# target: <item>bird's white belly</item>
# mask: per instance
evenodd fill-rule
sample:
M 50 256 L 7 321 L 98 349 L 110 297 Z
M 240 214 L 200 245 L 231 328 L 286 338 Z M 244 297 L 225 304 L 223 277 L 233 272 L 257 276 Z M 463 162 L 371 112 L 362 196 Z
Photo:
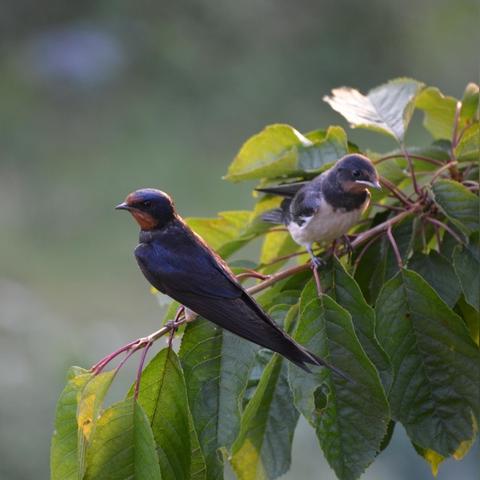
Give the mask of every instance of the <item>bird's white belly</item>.
M 329 242 L 347 233 L 349 229 L 357 223 L 364 209 L 365 208 L 356 209 L 348 212 L 339 210 L 334 211 L 329 205 L 323 204 L 317 213 L 311 217 L 305 218 L 303 225 L 299 225 L 293 221 L 288 226 L 289 231 L 296 243 L 306 246 L 314 242 Z

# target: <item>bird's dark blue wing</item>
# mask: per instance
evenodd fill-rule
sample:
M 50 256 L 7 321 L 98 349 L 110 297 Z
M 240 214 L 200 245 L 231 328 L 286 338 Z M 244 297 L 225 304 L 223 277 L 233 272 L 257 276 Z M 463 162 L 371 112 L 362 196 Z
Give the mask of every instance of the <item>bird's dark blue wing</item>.
M 222 265 L 223 261 L 190 232 L 187 236 L 183 232 L 176 235 L 168 234 L 158 241 L 147 243 L 141 243 L 135 250 L 136 259 L 143 273 L 154 287 L 180 301 L 178 297 L 188 294 L 201 297 L 225 299 L 237 298 L 242 295 L 243 290 L 231 273 Z

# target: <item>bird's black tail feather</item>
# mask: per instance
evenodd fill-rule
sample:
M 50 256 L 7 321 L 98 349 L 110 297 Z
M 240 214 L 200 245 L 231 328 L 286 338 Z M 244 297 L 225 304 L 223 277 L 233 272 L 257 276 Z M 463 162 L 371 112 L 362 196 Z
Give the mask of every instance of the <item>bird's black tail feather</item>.
M 254 190 L 264 193 L 282 196 L 287 197 L 293 197 L 302 187 L 306 185 L 307 182 L 296 182 L 292 183 L 287 183 L 269 187 L 257 188 Z
M 341 377 L 350 382 L 354 383 L 354 380 L 353 380 L 347 375 L 337 368 L 332 365 L 328 362 L 309 351 L 307 351 L 309 355 L 313 358 L 314 362 L 312 362 L 313 364 L 325 367 L 329 369 L 337 375 Z
M 283 224 L 284 222 L 284 214 L 281 208 L 277 208 L 264 212 L 261 217 L 263 221 L 270 223 L 279 224 Z

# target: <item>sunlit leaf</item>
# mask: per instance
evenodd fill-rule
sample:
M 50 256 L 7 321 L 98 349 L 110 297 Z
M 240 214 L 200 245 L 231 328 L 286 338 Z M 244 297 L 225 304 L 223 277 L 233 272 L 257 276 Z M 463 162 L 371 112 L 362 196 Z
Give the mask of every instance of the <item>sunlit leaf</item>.
M 161 480 L 161 476 L 153 434 L 148 420 L 143 410 L 133 398 L 129 398 L 113 405 L 104 411 L 98 421 L 87 452 L 87 465 L 84 480 Z
M 239 431 L 243 394 L 246 388 L 250 371 L 252 367 L 257 349 L 255 345 L 228 332 L 203 319 L 198 319 L 187 326 L 179 353 L 186 381 L 188 398 L 194 424 L 206 463 L 208 480 L 223 478 L 223 464 L 217 449 L 223 447 L 229 449 Z
M 462 98 L 461 119 L 468 122 L 474 119 L 479 120 L 479 85 L 474 83 L 469 83 L 466 87 Z
M 380 343 L 391 359 L 394 369 L 394 380 L 388 395 L 394 419 L 403 423 L 411 440 L 426 449 L 431 449 L 443 456 L 449 456 L 457 450 L 462 442 L 469 441 L 475 436 L 475 424 L 480 412 L 480 352 L 468 333 L 463 322 L 441 299 L 433 289 L 417 273 L 407 270 L 403 270 L 385 285 L 376 304 L 377 319 L 376 330 Z
M 478 230 L 480 217 L 479 202 L 479 198 L 465 187 L 459 183 L 451 180 L 442 180 L 435 182 L 432 188 L 435 202 L 453 224 L 467 234 L 471 233 Z
M 263 372 L 254 394 L 247 406 L 243 415 L 239 435 L 232 447 L 232 454 L 231 463 L 239 480 L 274 479 L 286 472 L 290 466 L 292 441 L 299 414 L 294 405 L 287 378 L 287 368 L 288 361 L 278 354 L 274 354 Z M 286 330 L 298 312 L 298 306 L 278 305 L 275 309 L 290 318 L 285 318 Z M 295 371 L 301 371 L 298 367 L 294 366 Z
M 278 178 L 287 176 L 318 173 L 349 152 L 349 146 L 345 132 L 341 127 L 331 126 L 325 131 L 316 131 L 309 134 L 312 138 L 302 134 L 289 125 L 276 124 L 268 126 L 263 130 L 249 139 L 242 147 L 230 166 L 226 179 L 234 181 L 266 178 Z
M 332 126 L 327 129 L 324 137 L 315 141 L 313 145 L 307 146 L 303 146 L 298 147 L 298 161 L 296 169 L 308 173 L 319 173 L 326 168 L 344 156 L 349 152 L 349 148 L 345 131 L 340 126 Z
M 424 127 L 430 132 L 434 138 L 451 139 L 453 133 L 455 112 L 458 100 L 452 97 L 443 95 L 437 87 L 428 87 L 421 92 L 416 99 L 415 106 L 424 112 Z
M 275 177 L 283 175 L 287 171 L 296 170 L 297 161 L 297 152 L 295 147 L 302 146 L 309 146 L 313 143 L 291 126 L 283 124 L 276 124 L 268 126 L 263 130 L 246 141 L 229 167 L 226 179 L 234 181 L 267 177 Z
M 90 438 L 95 429 L 96 423 L 105 397 L 115 376 L 115 370 L 103 372 L 91 378 L 86 384 L 79 394 L 77 414 L 78 432 L 78 447 L 77 452 L 79 467 L 79 474 L 81 479 L 86 467 L 85 460 L 85 456 L 90 440 Z
M 480 158 L 480 123 L 477 121 L 468 127 L 464 132 L 460 140 L 455 149 L 455 155 L 458 161 L 478 161 Z
M 219 253 L 222 257 L 227 257 L 233 253 L 254 238 L 254 232 L 246 232 L 252 219 L 252 212 L 246 211 L 226 211 L 218 213 L 217 218 L 204 218 L 192 217 L 186 219 L 188 225 L 199 235 L 206 241 L 208 245 Z M 265 225 L 265 231 L 269 226 Z
M 438 474 L 439 466 L 445 459 L 445 457 L 430 449 L 426 449 L 420 446 L 413 443 L 413 445 L 417 453 L 424 458 L 424 459 L 430 466 L 432 474 L 435 478 Z
M 423 84 L 414 80 L 405 78 L 399 78 L 371 90 L 365 96 L 355 89 L 345 87 L 334 89 L 331 96 L 325 96 L 324 100 L 335 110 L 345 117 L 350 123 L 352 127 L 359 127 L 374 130 L 394 137 L 398 142 L 402 142 L 413 112 L 413 103 L 418 92 L 423 88 Z
M 300 319 L 295 335 L 297 341 L 319 356 L 325 358 L 353 380 L 347 380 L 324 368 L 314 370 L 313 374 L 295 371 L 290 367 L 289 380 L 294 395 L 295 405 L 315 429 L 321 446 L 327 460 L 340 480 L 357 479 L 373 461 L 379 451 L 386 434 L 390 416 L 387 402 L 378 373 L 362 348 L 354 330 L 350 314 L 325 294 L 318 299 L 313 283 L 309 283 L 302 294 Z
M 179 360 L 171 348 L 165 348 L 155 356 L 142 373 L 138 401 L 145 412 L 152 430 L 157 450 L 163 479 L 189 478 L 192 456 L 190 415 L 187 398 L 185 382 Z
M 51 480 L 77 480 L 79 477 L 79 464 L 77 455 L 78 437 L 77 411 L 78 407 L 78 398 L 80 393 L 93 375 L 89 371 L 81 369 L 77 367 L 72 367 L 69 372 L 67 384 L 60 396 L 57 405 L 55 420 L 55 429 L 52 437 L 50 463 L 51 473 Z
M 274 231 L 266 235 L 261 249 L 260 260 L 260 264 L 267 265 L 271 262 L 279 258 L 293 253 L 298 251 L 302 248 L 294 242 L 288 231 Z M 269 274 L 277 270 L 284 262 L 277 262 L 274 264 L 262 269 L 262 273 Z

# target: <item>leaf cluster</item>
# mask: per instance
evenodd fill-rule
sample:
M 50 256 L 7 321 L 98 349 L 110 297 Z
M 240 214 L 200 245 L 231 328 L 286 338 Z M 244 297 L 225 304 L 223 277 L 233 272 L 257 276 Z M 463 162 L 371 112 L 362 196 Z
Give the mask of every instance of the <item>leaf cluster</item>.
M 185 326 L 178 355 L 169 347 L 160 351 L 143 371 L 138 397 L 133 386 L 123 400 L 105 408 L 102 403 L 117 371 L 87 371 L 73 366 L 58 403 L 51 453 L 52 479 L 223 479 L 224 463 L 229 461 L 239 479 L 273 479 L 285 473 L 290 466 L 292 441 L 299 416 L 303 415 L 315 431 L 321 451 L 340 480 L 356 480 L 388 445 L 396 423 L 402 423 L 416 452 L 430 464 L 434 475 L 444 458 L 462 459 L 477 437 L 480 408 L 480 259 L 478 182 L 480 150 L 478 85 L 469 84 L 460 100 L 443 95 L 438 89 L 407 78 L 395 79 L 364 94 L 350 88 L 337 88 L 324 100 L 355 128 L 365 128 L 391 137 L 393 150 L 381 154 L 353 144 L 341 126 L 303 133 L 288 125 L 270 125 L 246 141 L 229 167 L 227 181 L 257 180 L 259 185 L 311 179 L 347 153 L 363 151 L 376 163 L 384 190 L 374 194 L 364 220 L 352 231 L 354 252 L 350 259 L 341 248 L 337 257 L 329 257 L 326 245 L 318 248 L 328 261 L 320 276 L 324 292 L 319 298 L 306 261 L 307 256 L 283 228 L 272 228 L 260 220 L 261 213 L 278 205 L 279 199 L 268 195 L 259 197 L 253 211 L 220 212 L 215 219 L 189 218 L 190 225 L 226 259 L 260 236 L 263 242 L 258 259 L 232 262 L 232 268 L 244 279 L 252 269 L 270 276 L 249 287 L 264 308 L 296 340 L 346 373 L 350 381 L 319 368 L 309 375 L 281 357 L 240 339 L 201 318 Z M 407 147 L 405 138 L 412 115 L 417 109 L 424 114 L 424 126 L 433 137 L 431 145 Z M 166 316 L 171 320 L 177 306 L 173 304 Z

